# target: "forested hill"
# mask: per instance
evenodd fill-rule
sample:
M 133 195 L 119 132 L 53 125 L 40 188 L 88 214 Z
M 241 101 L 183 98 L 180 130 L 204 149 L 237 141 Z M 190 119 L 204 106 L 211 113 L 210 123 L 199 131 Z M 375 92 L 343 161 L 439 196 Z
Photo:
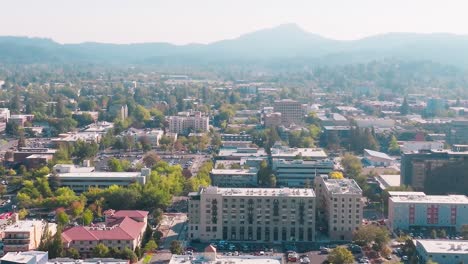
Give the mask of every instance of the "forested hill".
M 283 62 L 295 64 L 346 64 L 376 60 L 387 58 L 406 60 L 426 60 L 464 67 L 468 67 L 468 36 L 445 34 L 429 34 L 395 33 L 384 34 L 351 41 L 342 41 L 329 39 L 305 31 L 294 24 L 286 24 L 274 28 L 266 29 L 246 34 L 234 39 L 224 40 L 208 44 L 201 44 L 175 45 L 167 43 L 113 44 L 98 43 L 60 44 L 49 39 L 17 37 L 0 37 L 0 63 L 108 63 L 161 64 L 182 64 L 191 65 L 217 63 L 235 64 L 255 62 L 265 64 Z

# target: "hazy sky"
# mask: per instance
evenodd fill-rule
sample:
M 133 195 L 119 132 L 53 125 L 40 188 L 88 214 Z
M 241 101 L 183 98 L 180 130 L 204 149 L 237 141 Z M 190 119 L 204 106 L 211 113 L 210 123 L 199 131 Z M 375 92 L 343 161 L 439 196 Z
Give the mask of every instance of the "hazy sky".
M 468 34 L 468 0 L 280 0 L 122 0 L 0 0 L 1 7 L 0 20 L 0 35 L 48 37 L 62 43 L 74 43 L 86 41 L 121 43 L 148 42 L 169 42 L 179 44 L 194 42 L 205 43 L 228 38 L 233 38 L 245 33 L 286 23 L 296 23 L 307 31 L 337 39 L 354 39 L 376 34 L 390 32 L 445 32 L 461 34 Z

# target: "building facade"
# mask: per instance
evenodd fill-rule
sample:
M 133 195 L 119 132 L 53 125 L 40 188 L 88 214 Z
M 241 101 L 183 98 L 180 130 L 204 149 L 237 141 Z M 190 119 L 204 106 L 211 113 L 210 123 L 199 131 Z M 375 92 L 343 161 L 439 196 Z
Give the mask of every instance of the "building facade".
M 280 242 L 292 241 L 301 242 L 315 241 L 315 192 L 311 189 L 267 188 L 222 188 L 210 186 L 202 189 L 198 192 L 189 194 L 189 239 L 194 240 L 207 241 L 218 239 L 235 241 Z
M 276 178 L 278 186 L 301 187 L 305 187 L 306 183 L 312 185 L 316 176 L 324 175 L 328 175 L 334 168 L 334 162 L 328 159 L 315 161 L 311 160 L 295 160 L 289 161 L 282 159 L 273 159 L 272 164 L 272 168 L 275 173 Z
M 172 116 L 168 117 L 169 127 L 169 132 L 181 134 L 186 134 L 191 131 L 196 132 L 209 132 L 209 117 L 203 116 L 199 112 L 195 112 L 193 115 L 189 116 L 190 115 L 182 116 Z
M 258 185 L 258 180 L 257 176 L 258 172 L 258 169 L 254 168 L 248 169 L 212 169 L 210 173 L 211 181 L 212 185 L 222 187 L 254 187 Z
M 22 221 L 18 221 L 6 227 L 3 231 L 3 253 L 14 252 L 19 252 L 35 250 L 39 246 L 43 232 L 43 230 L 45 223 L 41 221 L 37 220 L 26 220 Z M 55 230 L 54 226 L 49 226 L 53 228 L 50 229 L 52 235 L 55 234 Z
M 274 102 L 274 112 L 278 112 L 281 113 L 281 123 L 284 125 L 289 125 L 293 123 L 297 124 L 302 123 L 304 116 L 304 110 L 302 104 L 296 101 L 288 99 L 283 99 L 285 100 L 279 100 Z
M 435 263 L 442 264 L 451 264 L 468 263 L 468 240 L 415 240 L 414 242 L 417 254 L 419 258 L 419 263 L 424 264 L 431 260 Z
M 461 227 L 468 222 L 468 197 L 461 195 L 427 195 L 421 192 L 389 192 L 388 211 L 389 227 L 393 230 L 408 230 L 413 227 L 445 228 L 444 229 L 460 231 Z
M 318 222 L 320 222 L 320 226 L 328 230 L 328 235 L 331 240 L 352 240 L 353 232 L 361 225 L 363 217 L 363 206 L 362 191 L 356 182 L 351 179 L 328 179 L 328 177 L 315 177 L 315 188 L 317 196 Z

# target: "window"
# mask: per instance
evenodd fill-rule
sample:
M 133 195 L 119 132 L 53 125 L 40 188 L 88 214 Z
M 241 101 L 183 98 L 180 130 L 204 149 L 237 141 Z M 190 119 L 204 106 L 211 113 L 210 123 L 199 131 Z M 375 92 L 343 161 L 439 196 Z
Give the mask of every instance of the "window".
M 209 226 L 206 227 L 206 232 L 211 232 L 211 227 Z

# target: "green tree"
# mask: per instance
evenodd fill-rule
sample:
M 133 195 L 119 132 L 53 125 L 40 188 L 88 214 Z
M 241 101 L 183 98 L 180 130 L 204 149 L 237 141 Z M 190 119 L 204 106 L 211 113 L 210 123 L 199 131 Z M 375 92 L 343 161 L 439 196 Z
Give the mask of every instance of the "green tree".
M 354 179 L 355 179 L 361 174 L 362 170 L 362 164 L 360 160 L 355 156 L 349 153 L 347 153 L 341 158 L 341 163 L 347 177 Z
M 69 258 L 76 259 L 80 259 L 81 257 L 79 251 L 77 249 L 73 248 L 72 249 L 71 247 L 66 250 L 65 255 Z
M 136 255 L 132 250 L 127 247 L 125 247 L 120 254 L 122 258 L 128 260 L 132 263 L 136 263 L 138 260 L 137 256 Z
M 93 257 L 100 258 L 104 258 L 109 256 L 109 248 L 105 245 L 102 243 L 100 243 L 94 247 L 92 253 Z
M 51 258 L 55 258 L 62 257 L 64 254 L 62 238 L 62 232 L 60 227 L 59 227 L 56 232 L 51 243 L 47 251 L 48 251 L 50 259 Z
M 400 152 L 400 147 L 396 138 L 393 134 L 390 140 L 388 150 L 390 154 L 399 154 Z
M 89 208 L 84 211 L 82 216 L 83 220 L 83 224 L 87 226 L 91 224 L 93 220 L 93 213 Z
M 154 252 L 157 248 L 158 247 L 156 243 L 152 238 L 151 240 L 149 240 L 146 244 L 144 248 L 144 251 L 147 253 Z
M 402 115 L 406 115 L 408 114 L 410 109 L 409 110 L 409 105 L 407 101 L 407 99 L 405 96 L 402 104 L 400 107 L 400 114 Z
M 64 226 L 68 224 L 70 220 L 69 217 L 66 212 L 62 211 L 61 211 L 56 214 L 57 223 L 62 226 Z
M 170 252 L 173 254 L 182 254 L 183 250 L 181 242 L 177 240 L 175 240 L 171 242 L 170 247 Z
M 337 247 L 331 251 L 327 258 L 328 262 L 335 264 L 350 264 L 354 263 L 354 257 L 350 251 L 344 247 L 339 246 L 341 247 Z

